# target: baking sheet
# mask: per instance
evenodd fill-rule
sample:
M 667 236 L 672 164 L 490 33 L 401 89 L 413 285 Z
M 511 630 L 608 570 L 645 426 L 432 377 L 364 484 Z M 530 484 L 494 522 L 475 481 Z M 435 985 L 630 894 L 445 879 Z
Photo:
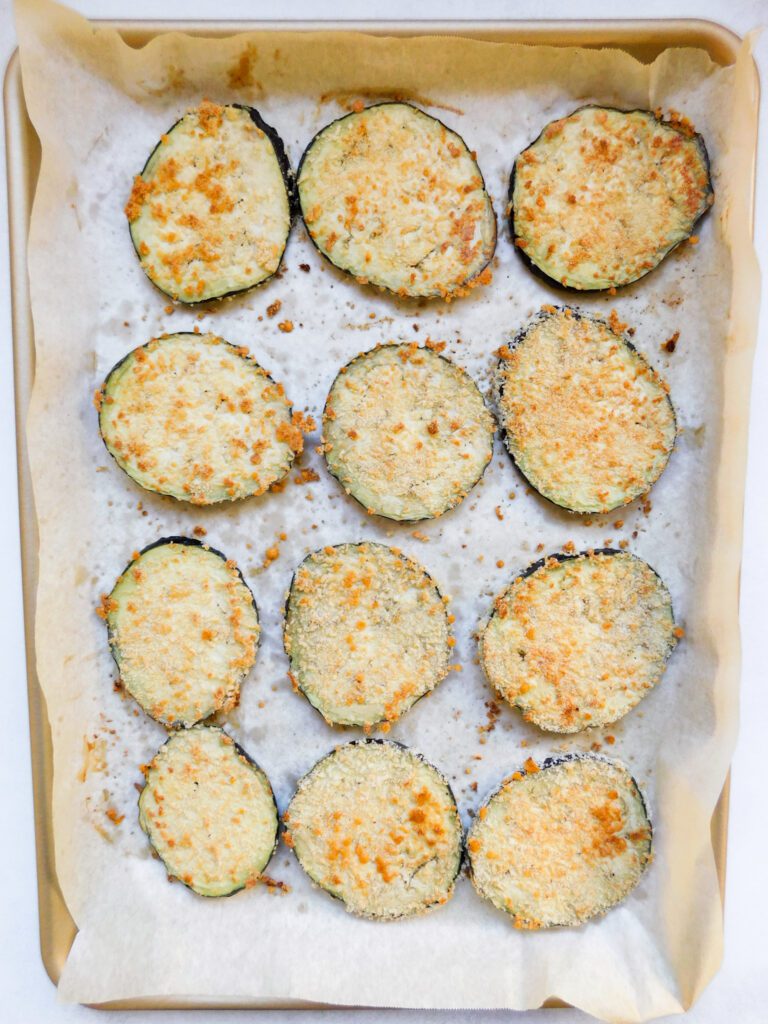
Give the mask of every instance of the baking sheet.
M 325 59 L 318 37 L 242 38 L 213 43 L 172 37 L 135 52 L 110 34 L 83 31 L 81 18 L 51 15 L 49 5 L 23 4 L 22 51 L 30 111 L 44 145 L 44 165 L 30 246 L 39 367 L 29 432 L 42 537 L 38 665 L 50 708 L 56 757 L 55 813 L 59 878 L 80 932 L 62 980 L 63 997 L 85 1000 L 188 994 L 203 998 L 295 998 L 388 1005 L 534 1006 L 552 994 L 619 1020 L 671 1012 L 694 997 L 719 959 L 720 909 L 708 835 L 709 819 L 727 767 L 735 724 L 735 605 L 754 270 L 743 203 L 749 202 L 748 133 L 748 60 L 722 73 L 702 54 L 665 55 L 650 71 L 623 54 L 554 53 L 456 41 L 373 41 L 333 35 L 334 55 Z M 283 279 L 198 321 L 190 312 L 163 313 L 164 300 L 145 282 L 132 256 L 122 216 L 124 184 L 178 111 L 204 94 L 255 101 L 287 141 L 294 163 L 316 128 L 339 112 L 338 104 L 318 102 L 322 92 L 394 89 L 465 111 L 434 110 L 474 146 L 500 213 L 511 159 L 545 122 L 584 99 L 681 107 L 705 133 L 715 160 L 718 213 L 701 230 L 701 243 L 614 300 L 588 299 L 580 304 L 617 314 L 637 327 L 636 341 L 670 380 L 685 434 L 647 514 L 637 508 L 584 525 L 529 496 L 499 449 L 482 487 L 456 512 L 417 531 L 368 519 L 336 490 L 313 454 L 308 460 L 322 479 L 223 513 L 184 510 L 139 492 L 106 461 L 89 404 L 91 390 L 119 355 L 158 331 L 210 327 L 250 347 L 285 382 L 296 404 L 318 411 L 338 364 L 379 340 L 443 338 L 460 363 L 485 381 L 495 347 L 552 292 L 531 279 L 501 236 L 494 285 L 448 307 L 397 303 L 350 284 L 318 261 L 298 229 L 291 240 Z M 231 729 L 270 773 L 283 808 L 296 777 L 342 736 L 327 729 L 288 687 L 279 641 L 279 605 L 293 567 L 310 547 L 364 536 L 390 540 L 421 559 L 453 596 L 462 669 L 392 731 L 452 774 L 465 814 L 511 767 L 556 749 L 506 710 L 483 746 L 479 741 L 489 695 L 476 667 L 469 633 L 509 575 L 532 559 L 538 542 L 550 551 L 571 539 L 580 547 L 623 536 L 667 578 L 688 633 L 661 687 L 618 728 L 614 747 L 645 783 L 657 814 L 657 862 L 633 898 L 603 921 L 577 931 L 521 936 L 463 885 L 439 915 L 384 927 L 354 920 L 309 885 L 281 848 L 271 870 L 294 887 L 286 898 L 258 890 L 212 906 L 165 882 L 134 820 L 136 769 L 162 741 L 162 731 L 110 691 L 112 668 L 93 605 L 136 546 L 202 524 L 211 543 L 237 558 L 255 588 L 267 638 Z M 338 969 L 371 940 L 382 955 L 375 976 L 361 963 Z M 283 336 L 263 311 L 277 297 L 297 327 Z M 284 531 L 280 560 L 260 573 L 264 551 Z M 658 345 L 681 328 L 679 349 L 666 367 Z M 467 61 L 460 93 L 453 86 L 458 52 Z M 737 314 L 726 343 L 723 312 L 731 300 Z M 111 806 L 127 818 L 115 829 L 104 814 Z M 694 794 L 686 795 L 685 773 L 699 770 Z M 729 246 L 741 255 L 731 288 Z M 599 733 L 566 744 L 572 750 L 602 739 Z M 87 95 L 90 121 L 71 97 Z M 609 67 L 622 89 L 605 92 Z M 83 770 L 87 744 L 94 743 L 89 771 Z

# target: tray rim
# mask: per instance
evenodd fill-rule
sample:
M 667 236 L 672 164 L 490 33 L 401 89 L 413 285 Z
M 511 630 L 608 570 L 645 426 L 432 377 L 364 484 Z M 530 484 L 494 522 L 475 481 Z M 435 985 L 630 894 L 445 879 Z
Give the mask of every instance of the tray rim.
M 25 644 L 34 811 L 40 955 L 46 972 L 55 987 L 77 931 L 56 878 L 51 807 L 53 765 L 51 735 L 44 696 L 37 677 L 34 636 L 37 573 L 37 527 L 26 446 L 26 417 L 34 375 L 34 340 L 25 248 L 39 164 L 39 145 L 24 102 L 18 47 L 8 59 L 3 82 L 11 292 L 11 311 L 19 514 Z M 348 32 L 405 36 L 438 34 L 530 45 L 579 46 L 622 49 L 644 60 L 639 51 L 654 55 L 674 46 L 703 47 L 714 61 L 724 67 L 734 62 L 743 40 L 738 34 L 714 20 L 698 18 L 642 19 L 557 19 L 535 20 L 495 19 L 267 19 L 261 20 L 91 19 L 96 27 L 116 29 L 131 46 L 141 47 L 161 33 L 172 32 L 215 38 L 249 31 Z M 229 1001 L 187 999 L 165 1000 L 150 997 L 90 1004 L 99 1009 L 352 1009 L 356 1007 L 298 1000 Z M 711 829 L 713 849 L 724 911 L 731 774 L 729 770 L 712 816 Z M 750 226 L 754 237 L 754 206 L 757 145 L 751 159 Z M 753 58 L 752 69 L 759 106 L 760 88 L 758 70 Z M 541 1008 L 565 1007 L 570 1005 L 555 999 L 545 1001 Z

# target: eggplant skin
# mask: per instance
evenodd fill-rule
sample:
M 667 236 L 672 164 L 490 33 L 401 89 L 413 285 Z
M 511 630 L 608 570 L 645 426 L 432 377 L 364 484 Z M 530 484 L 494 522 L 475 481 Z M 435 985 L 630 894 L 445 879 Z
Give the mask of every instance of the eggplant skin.
M 203 729 L 222 733 L 231 743 L 236 752 L 266 784 L 276 823 L 274 841 L 261 872 L 263 873 L 273 856 L 279 841 L 279 811 L 272 786 L 266 773 L 251 755 L 223 729 L 216 726 L 198 725 L 191 728 L 190 732 Z M 173 875 L 144 824 L 142 813 L 142 799 L 149 783 L 145 781 L 138 797 L 136 806 L 139 812 L 139 823 L 146 836 L 149 843 L 157 856 L 169 872 L 169 879 L 179 882 L 196 896 L 211 900 L 231 897 L 249 887 L 247 880 L 240 885 L 236 885 L 228 891 L 216 894 L 204 892 L 177 875 Z M 152 762 L 174 738 L 177 734 L 171 733 L 155 754 Z
M 326 547 L 308 553 L 294 571 L 283 606 L 283 645 L 291 665 L 291 680 L 295 687 L 322 718 L 326 724 L 334 727 L 349 728 L 361 727 L 368 728 L 398 719 L 405 714 L 443 681 L 448 671 L 450 627 L 447 620 L 447 611 L 443 612 L 446 629 L 445 660 L 445 671 L 435 680 L 434 685 L 425 689 L 392 718 L 385 714 L 369 721 L 343 721 L 333 718 L 327 718 L 321 703 L 316 696 L 311 695 L 297 655 L 292 651 L 293 643 L 289 634 L 290 607 L 299 574 L 308 562 L 329 551 Z M 445 607 L 444 599 L 436 582 L 421 563 L 400 552 L 400 558 L 408 564 L 410 568 L 420 574 L 426 587 L 433 591 L 436 600 Z M 333 546 L 332 550 L 346 552 L 350 549 L 368 548 L 381 549 L 393 555 L 393 549 L 387 545 L 371 541 L 364 541 L 356 543 L 344 543 Z
M 573 753 L 547 757 L 538 765 L 529 758 L 525 764 L 504 779 L 486 798 L 476 812 L 466 839 L 467 874 L 479 896 L 513 918 L 516 928 L 535 930 L 581 926 L 604 915 L 631 895 L 653 859 L 653 824 L 645 796 L 631 772 L 621 761 L 591 752 Z M 635 816 L 641 824 L 641 830 L 627 834 L 623 849 L 613 847 L 612 819 L 603 817 L 606 808 L 593 808 L 590 813 L 608 830 L 607 850 L 601 850 L 600 856 L 618 856 L 627 849 L 627 839 L 636 845 L 637 867 L 629 872 L 628 883 L 615 893 L 606 893 L 590 907 L 581 909 L 566 903 L 567 913 L 561 919 L 547 920 L 532 917 L 529 911 L 521 913 L 511 900 L 485 890 L 476 861 L 482 858 L 482 839 L 478 840 L 476 833 L 481 832 L 495 801 L 507 788 L 531 776 L 543 779 L 547 771 L 566 764 L 603 764 L 623 775 L 620 786 L 626 786 L 625 796 L 634 802 Z M 619 874 L 619 865 L 613 864 L 603 877 L 581 879 L 585 887 L 588 882 L 614 884 Z M 569 854 L 574 857 L 578 870 L 587 851 L 574 847 L 566 847 L 561 851 L 561 859 Z M 566 874 L 556 886 L 555 897 L 564 893 L 575 883 Z M 553 885 L 546 878 L 538 880 L 534 877 L 530 882 L 542 888 Z M 522 881 L 523 889 L 517 891 L 517 901 L 525 900 L 526 881 Z M 606 795 L 617 800 L 619 793 L 615 790 Z M 578 896 L 584 900 L 586 889 L 579 888 Z M 548 898 L 537 890 L 533 899 Z M 573 836 L 565 832 L 565 838 L 573 840 Z M 513 864 L 505 873 L 513 874 Z M 541 841 L 546 843 L 546 835 L 542 835 Z
M 440 517 L 458 506 L 481 479 L 493 456 L 493 443 L 496 425 L 488 406 L 473 377 L 458 364 L 436 351 L 407 343 L 388 343 L 360 353 L 343 366 L 333 380 L 325 403 L 322 416 L 323 434 L 322 438 L 326 465 L 331 475 L 336 479 L 347 494 L 356 500 L 367 513 L 404 523 L 415 523 Z M 337 385 L 358 369 L 364 368 L 366 361 L 374 358 L 383 351 L 396 349 L 402 351 L 413 350 L 421 357 L 436 358 L 446 365 L 447 373 L 456 373 L 461 381 L 472 385 L 482 405 L 480 413 L 487 435 L 487 454 L 466 480 L 466 489 L 456 492 L 437 509 L 424 508 L 422 513 L 401 513 L 383 510 L 381 506 L 366 501 L 361 491 L 367 486 L 365 480 L 344 479 L 344 467 L 330 454 L 328 434 L 333 430 L 332 421 L 336 420 L 332 401 Z M 483 428 L 482 424 L 477 427 L 476 433 Z
M 193 307 L 241 295 L 265 284 L 280 273 L 283 259 L 290 235 L 298 210 L 298 202 L 296 188 L 296 180 L 283 142 L 276 129 L 264 120 L 257 109 L 240 103 L 224 104 L 223 106 L 245 111 L 253 123 L 268 139 L 272 146 L 285 188 L 288 207 L 289 223 L 280 259 L 273 273 L 259 281 L 198 299 L 185 299 L 162 287 L 148 271 L 143 262 L 143 257 L 130 220 L 128 226 L 131 243 L 144 273 L 159 292 L 186 306 Z M 162 136 L 150 153 L 139 174 L 142 179 L 157 152 L 165 144 Z M 169 136 L 191 111 L 187 111 L 171 125 L 164 135 Z
M 472 152 L 458 132 L 413 104 L 398 100 L 387 100 L 367 106 L 359 111 L 353 111 L 330 122 L 321 128 L 309 142 L 299 162 L 296 174 L 298 210 L 304 222 L 307 234 L 315 249 L 336 269 L 352 276 L 361 284 L 371 284 L 381 290 L 402 298 L 441 298 L 448 301 L 455 297 L 461 296 L 477 285 L 488 283 L 490 279 L 488 268 L 494 256 L 498 234 L 496 217 L 482 172 Z M 301 187 L 302 174 L 315 146 L 320 143 L 324 134 L 347 121 L 386 107 L 403 107 L 436 124 L 446 134 L 457 139 L 459 144 L 472 158 L 476 175 L 487 204 L 491 236 L 486 243 L 483 259 L 467 276 L 446 286 L 438 284 L 425 290 L 414 290 L 401 286 L 396 287 L 372 276 L 364 263 L 358 266 L 346 266 L 335 260 L 328 250 L 320 245 L 312 231 L 308 219 L 309 210 L 305 210 L 302 202 Z M 382 176 L 379 168 L 377 179 Z
M 618 334 L 608 321 L 568 305 L 558 306 L 546 306 L 524 325 L 506 347 L 507 353 L 501 355 L 496 366 L 496 379 L 494 387 L 501 438 L 511 460 L 526 482 L 543 498 L 556 507 L 578 514 L 600 514 L 612 511 L 627 505 L 648 491 L 665 469 L 674 450 L 679 432 L 676 410 L 662 381 L 650 362 L 624 334 Z M 505 386 L 504 373 L 508 356 L 524 343 L 530 332 L 552 317 L 564 314 L 575 322 L 586 321 L 606 329 L 642 364 L 650 370 L 651 377 L 665 393 L 665 407 L 671 419 L 671 428 L 674 435 L 661 470 L 652 479 L 648 479 L 647 486 L 613 504 L 591 508 L 575 508 L 551 492 L 547 493 L 531 479 L 520 459 L 513 449 L 513 439 L 507 425 L 503 407 Z
M 691 237 L 697 225 L 714 203 L 715 195 L 711 173 L 711 163 L 704 138 L 698 133 L 682 129 L 673 122 L 663 120 L 652 111 L 635 108 L 630 110 L 594 104 L 585 104 L 559 120 L 568 120 L 584 110 L 600 110 L 627 115 L 641 114 L 653 119 L 665 128 L 676 133 L 696 149 L 706 174 L 706 182 L 701 209 L 691 221 L 688 233 L 663 251 L 653 264 L 628 280 L 608 283 L 603 286 L 580 286 L 549 274 L 540 264 L 534 261 L 521 243 L 525 241 L 516 225 L 514 205 L 514 194 L 520 157 L 537 146 L 552 122 L 544 127 L 538 136 L 517 156 L 511 172 L 507 197 L 507 211 L 510 234 L 513 246 L 524 264 L 535 276 L 548 285 L 566 293 L 603 292 L 613 293 L 619 288 L 625 288 L 641 280 L 655 269 L 672 252 Z
M 418 910 L 383 916 L 350 907 L 342 895 L 327 887 L 322 880 L 314 876 L 300 858 L 291 834 L 291 811 L 295 800 L 318 771 L 331 759 L 348 748 L 358 747 L 367 748 L 391 748 L 401 751 L 418 761 L 436 776 L 453 806 L 456 820 L 458 844 L 455 868 L 447 886 L 447 899 L 452 896 L 465 859 L 464 832 L 458 812 L 458 806 L 452 787 L 442 772 L 420 753 L 400 742 L 388 739 L 366 738 L 352 741 L 338 746 L 322 757 L 299 780 L 284 817 L 283 839 L 293 852 L 302 869 L 314 884 L 334 899 L 344 904 L 347 910 L 357 916 L 378 922 L 402 920 L 418 916 L 444 903 L 442 898 L 421 906 Z
M 478 631 L 478 646 L 482 670 L 492 690 L 544 732 L 565 735 L 613 724 L 628 714 L 661 679 L 678 639 L 671 595 L 662 578 L 648 563 L 628 551 L 607 547 L 568 554 L 557 552 L 538 560 L 516 575 L 495 600 L 492 611 Z M 619 559 L 616 575 L 608 562 L 608 575 L 597 576 L 598 589 L 589 575 L 571 578 L 574 589 L 552 582 L 550 570 L 561 564 Z M 529 649 L 525 626 L 509 608 L 521 594 L 521 584 L 544 570 L 543 591 L 528 590 L 524 605 L 536 609 L 536 638 Z M 599 629 L 591 631 L 588 613 L 586 622 L 580 609 L 584 601 L 604 609 L 604 628 L 617 626 L 610 643 Z M 539 669 L 540 660 L 548 665 L 548 676 Z M 570 604 L 560 595 L 571 592 L 573 598 Z M 526 668 L 530 656 L 534 668 Z M 624 683 L 613 685 L 617 677 Z M 536 681 L 531 695 L 531 679 Z

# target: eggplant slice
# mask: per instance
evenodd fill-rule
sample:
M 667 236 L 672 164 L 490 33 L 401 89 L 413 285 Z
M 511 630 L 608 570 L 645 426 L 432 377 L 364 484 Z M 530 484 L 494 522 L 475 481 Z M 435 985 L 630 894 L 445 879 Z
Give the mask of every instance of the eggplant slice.
M 569 556 L 555 555 L 533 564 L 496 599 L 494 610 L 480 637 L 480 657 L 487 678 L 496 691 L 539 728 L 556 733 L 570 733 L 615 722 L 635 706 L 660 679 L 677 640 L 670 594 L 661 579 L 647 563 L 627 552 L 605 549 Z
M 482 806 L 474 820 L 467 841 L 471 879 L 479 895 L 512 916 L 516 928 L 527 929 L 577 926 L 620 903 L 636 886 L 651 858 L 652 828 L 641 791 L 623 763 L 585 753 L 547 760 L 540 767 L 529 759 L 525 771 L 514 772 Z
M 462 859 L 462 829 L 452 789 L 442 775 L 419 755 L 401 745 L 379 739 L 343 744 L 316 764 L 300 781 L 284 818 L 287 830 L 284 838 L 313 882 L 344 903 L 349 911 L 369 919 L 384 920 L 412 916 L 447 901 L 452 895 Z
M 510 347 L 501 347 L 497 384 L 500 418 L 509 452 L 521 473 L 538 492 L 557 505 L 578 513 L 606 512 L 628 503 L 647 492 L 665 468 L 677 437 L 676 419 L 666 384 L 638 351 L 608 323 L 572 309 L 547 307 L 519 333 Z
M 281 140 L 255 109 L 239 105 L 219 105 L 206 101 L 188 112 L 163 135 L 135 181 L 125 209 L 133 244 L 144 272 L 163 293 L 183 303 L 192 304 L 242 292 L 271 278 L 278 270 L 290 232 L 294 201 L 294 180 Z
M 583 106 L 567 117 L 549 123 L 537 139 L 518 156 L 512 173 L 509 210 L 514 243 L 525 259 L 553 283 L 577 290 L 602 290 L 620 287 L 636 281 L 658 265 L 672 249 L 691 236 L 696 223 L 715 201 L 705 143 L 683 120 L 667 123 L 650 111 Z
M 457 296 L 479 281 L 496 248 L 496 220 L 480 169 L 462 138 L 436 119 L 407 103 L 391 102 L 374 105 L 331 122 L 316 135 L 303 155 L 297 175 L 300 209 L 312 242 L 335 266 L 355 277 L 361 283 L 375 285 L 402 296 Z
M 450 630 L 445 605 L 435 584 L 421 565 L 387 546 L 368 542 L 327 547 L 308 556 L 296 570 L 286 605 L 284 640 L 295 684 L 330 725 L 361 726 L 394 721 L 443 679 L 449 670 Z
M 260 631 L 257 609 L 252 594 L 236 565 L 216 550 L 189 538 L 173 537 L 156 542 L 139 553 L 120 576 L 103 606 L 112 653 L 119 669 L 122 685 L 150 716 L 170 728 L 190 726 L 220 711 L 227 711 L 239 702 L 240 684 L 254 664 Z
M 115 366 L 96 395 L 100 429 L 106 447 L 122 469 L 143 488 L 200 506 L 261 494 L 288 473 L 296 454 L 303 449 L 302 416 L 293 414 L 283 389 L 248 353 L 211 334 L 180 333 L 157 338 L 131 352 Z
M 492 455 L 494 422 L 474 381 L 464 370 L 431 349 L 411 344 L 386 344 L 359 355 L 341 370 L 328 395 L 323 417 L 324 447 L 328 468 L 346 490 L 370 512 L 395 520 L 415 521 L 439 516 L 460 502 L 480 478 Z
M 139 798 L 139 823 L 171 876 L 181 881 L 199 895 L 210 897 L 226 896 L 256 884 L 271 858 L 277 842 L 278 814 L 271 786 L 265 773 L 223 730 L 213 727 L 198 726 L 169 737 L 145 770 L 146 781 Z

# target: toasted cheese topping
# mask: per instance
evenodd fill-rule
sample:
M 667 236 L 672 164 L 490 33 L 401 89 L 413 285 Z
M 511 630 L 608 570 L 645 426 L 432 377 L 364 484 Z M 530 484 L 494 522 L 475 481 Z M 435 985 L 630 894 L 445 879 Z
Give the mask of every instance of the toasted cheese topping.
M 676 440 L 676 420 L 666 385 L 641 354 L 605 322 L 573 310 L 548 307 L 522 332 L 511 349 L 502 347 L 498 378 L 500 417 L 505 430 L 507 447 L 521 472 L 538 491 L 554 503 L 577 512 L 604 512 L 625 504 L 647 491 L 664 470 Z
M 144 271 L 157 287 L 178 301 L 190 303 L 216 298 L 252 287 L 273 275 L 279 266 L 290 230 L 291 212 L 286 180 L 290 174 L 281 141 L 253 110 L 243 107 L 217 105 L 206 101 L 186 114 L 163 136 L 135 181 L 125 209 L 134 245 Z
M 264 772 L 241 751 L 230 737 L 220 729 L 212 727 L 196 727 L 173 735 L 160 749 L 146 771 L 146 782 L 139 799 L 139 822 L 171 876 L 180 880 L 200 895 L 211 897 L 229 895 L 241 888 L 255 885 L 267 865 L 276 844 L 278 817 L 271 786 Z
M 296 684 L 330 724 L 365 725 L 395 720 L 446 676 L 449 666 L 449 629 L 447 611 L 436 585 L 419 564 L 384 545 L 367 543 L 340 545 L 313 553 L 304 560 L 294 576 L 286 608 L 284 640 Z
M 549 558 L 515 580 L 496 601 L 494 609 L 480 639 L 480 656 L 486 675 L 496 690 L 540 728 L 566 734 L 616 721 L 634 707 L 659 680 L 676 640 L 670 593 L 655 572 L 643 560 L 624 552 L 593 552 L 567 558 Z
M 448 784 L 436 770 L 416 754 L 396 744 L 378 741 L 342 745 L 321 761 L 300 782 L 286 814 L 286 841 L 292 846 L 302 866 L 313 881 L 346 904 L 348 910 L 363 916 L 381 920 L 414 915 L 449 900 L 461 862 L 462 831 L 456 805 Z
M 655 267 L 671 249 L 691 234 L 694 225 L 714 201 L 704 141 L 684 124 L 664 123 L 648 110 L 625 111 L 587 106 L 547 125 L 537 140 L 516 159 L 511 194 L 511 213 L 516 245 L 545 275 L 566 286 L 583 290 L 605 289 L 633 282 Z
M 141 487 L 198 505 L 207 505 L 260 494 L 287 474 L 295 457 L 303 448 L 302 426 L 312 429 L 313 423 L 292 412 L 282 385 L 275 382 L 243 348 L 236 348 L 217 336 L 188 333 L 164 336 L 134 350 L 111 371 L 98 395 L 100 429 L 107 448 L 119 464 Z
M 323 417 L 325 452 L 329 468 L 348 492 L 369 511 L 396 520 L 415 520 L 439 516 L 460 502 L 479 479 L 492 455 L 494 422 L 475 383 L 462 369 L 430 349 L 403 344 L 380 346 L 357 357 L 340 372 L 329 393 Z
M 625 898 L 637 884 L 650 859 L 652 834 L 643 799 L 633 778 L 622 764 L 583 754 L 539 767 L 535 763 L 505 781 L 474 820 L 467 842 L 472 881 L 479 894 L 513 916 L 515 927 L 527 929 L 578 925 L 607 910 Z
M 240 684 L 254 664 L 260 629 L 252 595 L 235 565 L 217 552 L 195 541 L 163 541 L 144 550 L 121 575 L 106 602 L 106 616 L 111 648 L 120 672 L 121 682 L 147 713 L 167 726 L 187 726 L 238 704 Z
M 313 242 L 336 266 L 361 280 L 405 296 L 452 296 L 464 290 L 470 281 L 476 280 L 493 256 L 496 238 L 495 215 L 474 156 L 460 137 L 439 121 L 405 103 L 383 103 L 348 115 L 326 126 L 309 145 L 298 171 L 298 191 L 303 217 Z

